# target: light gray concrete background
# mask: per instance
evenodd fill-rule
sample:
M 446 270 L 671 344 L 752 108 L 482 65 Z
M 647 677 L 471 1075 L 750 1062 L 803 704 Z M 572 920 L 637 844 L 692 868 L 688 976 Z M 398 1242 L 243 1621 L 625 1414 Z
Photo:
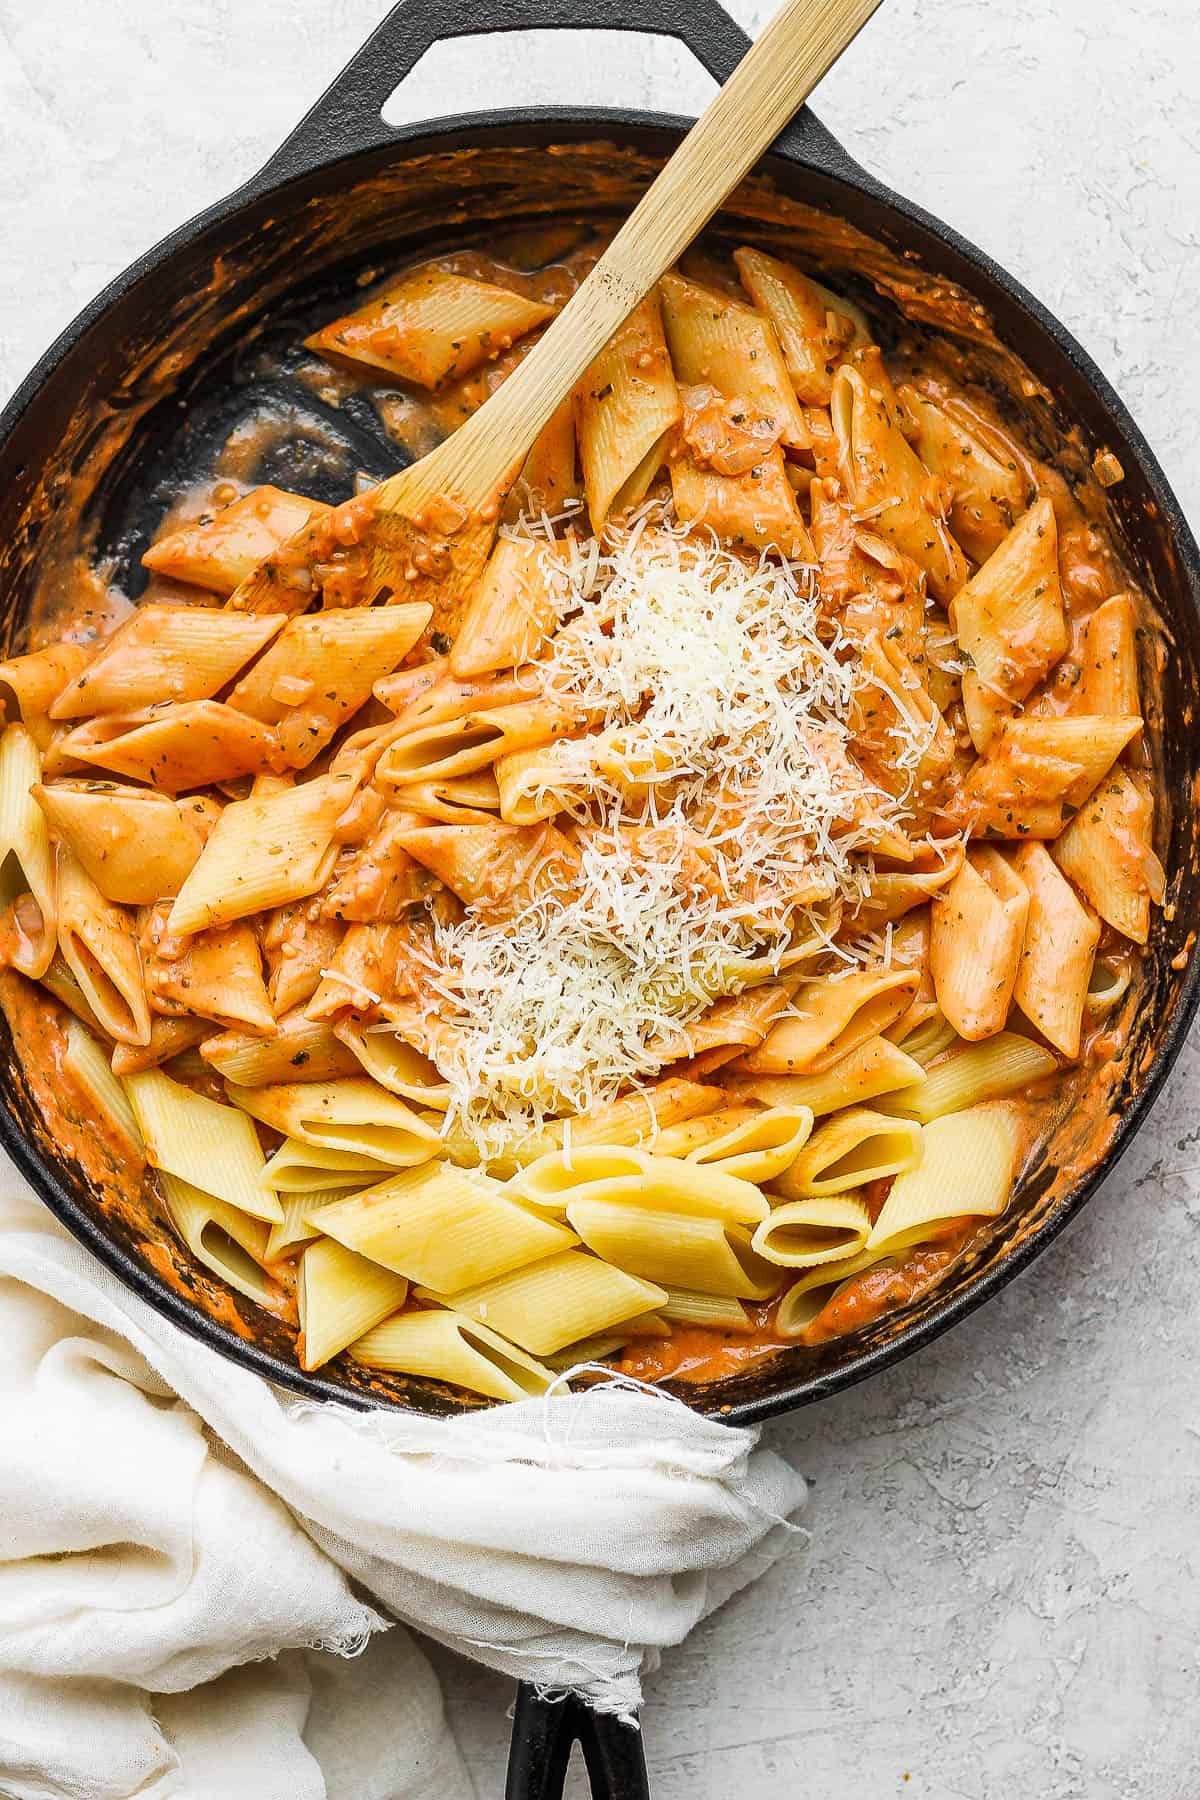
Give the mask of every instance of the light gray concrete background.
M 1119 1172 L 1035 1269 L 952 1335 L 879 1380 L 773 1428 L 771 1436 L 812 1477 L 811 1542 L 674 1652 L 650 1685 L 645 1722 L 656 1800 L 776 1800 L 777 1795 L 857 1800 L 1196 1800 L 1200 1793 L 1200 1099 L 1198 1039 Z M 820 91 L 819 111 L 865 165 L 977 239 L 1065 318 L 1133 407 L 1192 517 L 1200 521 L 1200 18 L 1191 0 L 1139 0 L 1125 8 L 1087 0 L 890 0 Z M 372 0 L 0 0 L 0 397 L 85 300 L 150 242 L 243 179 L 270 151 L 385 11 Z M 712 86 L 675 47 L 603 38 L 572 59 L 563 41 L 460 47 L 431 57 L 392 110 L 409 117 L 531 98 L 629 103 L 695 111 Z M 508 1684 L 439 1655 L 451 1715 L 483 1796 L 500 1792 Z M 735 0 L 733 11 L 752 28 L 771 10 L 764 0 Z

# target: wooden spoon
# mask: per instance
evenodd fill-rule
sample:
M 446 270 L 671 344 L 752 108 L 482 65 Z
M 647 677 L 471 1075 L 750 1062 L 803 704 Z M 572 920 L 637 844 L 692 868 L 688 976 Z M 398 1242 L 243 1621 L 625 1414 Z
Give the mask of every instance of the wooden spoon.
M 787 0 L 674 153 L 578 289 L 529 355 L 477 411 L 428 455 L 383 482 L 358 515 L 372 552 L 363 598 L 435 599 L 443 616 L 479 576 L 493 536 L 499 503 L 540 431 L 620 325 L 675 261 L 769 145 L 877 8 L 882 0 Z M 280 603 L 272 564 L 305 561 L 303 540 L 320 526 L 304 530 L 244 583 L 229 603 L 239 610 L 266 611 Z M 356 537 L 352 501 L 343 508 L 347 529 L 335 535 L 345 544 Z

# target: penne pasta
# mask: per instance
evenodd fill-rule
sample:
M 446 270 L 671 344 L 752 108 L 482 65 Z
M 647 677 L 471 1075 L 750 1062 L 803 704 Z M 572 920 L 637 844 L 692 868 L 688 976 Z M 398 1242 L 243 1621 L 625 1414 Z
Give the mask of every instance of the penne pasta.
M 830 404 L 832 424 L 838 447 L 839 469 L 858 519 L 870 518 L 878 532 L 925 572 L 931 593 L 944 603 L 955 596 L 966 577 L 966 562 L 938 507 L 935 483 L 899 427 L 894 396 L 884 385 L 881 368 L 872 370 L 873 381 L 861 369 L 844 363 L 835 374 Z
M 254 488 L 157 539 L 143 555 L 142 564 L 152 572 L 207 589 L 224 598 L 252 574 L 261 562 L 315 517 L 323 515 L 330 510 L 321 503 L 267 484 Z
M 275 1193 L 262 1182 L 265 1160 L 253 1125 L 246 1114 L 197 1094 L 155 1069 L 124 1076 L 125 1088 L 143 1138 L 149 1164 L 258 1219 L 280 1223 L 283 1213 Z
M 818 1126 L 801 1153 L 775 1184 L 775 1192 L 787 1200 L 836 1195 L 919 1166 L 923 1152 L 921 1128 L 912 1121 L 899 1119 L 859 1106 L 836 1113 Z
M 103 713 L 127 714 L 168 701 L 182 702 L 211 699 L 284 625 L 283 614 L 237 616 L 220 609 L 146 604 L 137 609 L 103 644 L 88 665 L 64 688 L 50 709 L 52 719 L 67 720 Z
M 506 498 L 502 514 L 503 522 L 512 526 L 523 516 L 552 519 L 562 511 L 568 501 L 578 497 L 580 489 L 576 466 L 576 440 L 573 396 L 568 396 L 556 410 L 533 444 L 516 482 Z
M 1053 846 L 1054 861 L 1103 921 L 1137 944 L 1148 942 L 1151 903 L 1161 904 L 1165 890 L 1164 871 L 1152 847 L 1153 805 L 1143 780 L 1121 768 L 1113 769 L 1079 810 Z
M 1020 1147 L 1020 1131 L 1012 1107 L 1001 1103 L 956 1112 L 934 1120 L 923 1132 L 924 1155 L 918 1165 L 898 1175 L 871 1232 L 867 1248 L 884 1256 L 935 1235 L 937 1227 L 961 1216 L 995 1217 L 1005 1209 L 1015 1178 Z
M 361 1070 L 389 1092 L 427 1108 L 444 1112 L 452 1097 L 451 1090 L 434 1064 L 426 1057 L 390 1032 L 365 1027 L 353 1016 L 340 1018 L 332 1029 L 350 1060 L 350 1067 L 337 1070 L 339 1074 Z
M 1100 921 L 1079 899 L 1043 844 L 1028 842 L 1017 851 L 1013 866 L 1029 893 L 1029 908 L 1014 993 L 1016 1004 L 1051 1046 L 1073 1061 L 1078 1056 L 1083 1016 L 1100 929 Z
M 436 1128 L 397 1096 L 385 1093 L 366 1078 L 349 1077 L 334 1081 L 285 1084 L 253 1088 L 226 1082 L 231 1103 L 289 1138 L 296 1139 L 318 1149 L 367 1157 L 390 1168 L 406 1168 L 426 1161 L 436 1153 L 438 1140 Z
M 211 700 L 151 705 L 137 712 L 103 714 L 74 727 L 56 746 L 60 757 L 91 763 L 131 779 L 150 783 L 169 794 L 220 784 L 269 769 L 279 758 L 275 734 L 227 706 Z
M 408 1281 L 327 1239 L 308 1245 L 300 1259 L 297 1293 L 300 1329 L 296 1350 L 302 1369 L 317 1369 L 401 1308 L 408 1294 Z
M 60 845 L 57 862 L 58 939 L 61 954 L 107 1036 L 121 1043 L 146 1046 L 151 1038 L 151 1011 L 132 914 L 105 899 L 69 848 Z
M 325 1081 L 356 1074 L 360 1065 L 354 1054 L 324 1022 L 312 1020 L 298 1010 L 272 1021 L 275 1033 L 267 1038 L 245 1030 L 229 1029 L 212 1035 L 204 1041 L 200 1055 L 213 1071 L 236 1085 L 251 1087 Z
M 665 458 L 667 436 L 681 417 L 681 403 L 664 336 L 661 304 L 654 292 L 637 306 L 582 378 L 575 392 L 575 419 L 586 500 L 593 530 L 599 534 L 611 513 L 621 513 L 641 502 Z
M 733 254 L 740 278 L 756 305 L 771 320 L 779 339 L 789 378 L 800 401 L 811 407 L 829 406 L 836 366 L 849 349 L 871 342 L 869 327 L 859 309 L 791 266 L 756 249 L 742 248 Z
M 975 747 L 982 751 L 990 743 L 999 717 L 1013 709 L 1063 654 L 1069 644 L 1058 564 L 1057 531 L 1053 506 L 1048 498 L 1041 498 L 1022 516 L 989 558 L 954 598 L 950 619 L 969 666 L 963 678 L 963 702 Z
M 231 921 L 310 895 L 324 885 L 337 851 L 332 839 L 337 820 L 354 796 L 356 784 L 351 776 L 329 774 L 260 798 L 252 797 L 226 807 L 175 901 L 167 924 L 172 933 L 183 935 Z
M 722 541 L 765 551 L 773 550 L 785 558 L 809 564 L 815 561 L 812 543 L 786 474 L 782 453 L 775 447 L 763 453 L 752 467 L 734 476 L 719 473 L 684 454 L 672 460 L 670 468 L 674 509 L 682 522 L 712 531 Z
M 150 905 L 162 896 L 177 893 L 201 853 L 209 812 L 198 813 L 190 803 L 178 804 L 165 794 L 98 781 L 74 781 L 49 784 L 35 783 L 31 791 L 54 834 L 70 848 L 105 898 L 117 904 Z
M 726 397 L 735 398 L 766 420 L 785 445 L 801 449 L 809 447 L 809 436 L 771 320 L 748 305 L 676 274 L 667 274 L 659 284 L 666 337 L 676 378 L 687 385 L 711 383 Z
M 630 1147 L 572 1142 L 570 1148 L 546 1154 L 520 1171 L 510 1182 L 511 1191 L 519 1198 L 546 1210 L 562 1213 L 577 1196 L 606 1203 L 640 1205 L 662 1213 L 703 1214 L 733 1225 L 756 1224 L 765 1216 L 769 1205 L 751 1182 L 722 1170 Z
M 305 1197 L 308 1205 L 323 1205 L 325 1195 L 331 1191 L 359 1190 L 394 1173 L 394 1167 L 366 1154 L 334 1148 L 327 1148 L 290 1138 L 284 1141 L 265 1164 L 262 1176 L 264 1184 L 284 1197 L 297 1194 Z
M 819 1117 L 848 1106 L 860 1106 L 879 1097 L 911 1089 L 925 1078 L 923 1066 L 907 1049 L 908 1039 L 903 1049 L 882 1036 L 876 1036 L 859 1045 L 820 1073 L 777 1077 L 750 1077 L 739 1079 L 732 1091 L 772 1108 L 802 1108 Z
M 263 654 L 232 688 L 227 706 L 272 730 L 265 735 L 277 744 L 281 765 L 292 769 L 305 769 L 370 697 L 375 684 L 390 674 L 417 642 L 429 622 L 432 608 L 422 604 L 395 604 L 382 607 L 346 608 L 292 618 Z
M 668 1290 L 667 1300 L 657 1309 L 660 1317 L 672 1323 L 724 1332 L 748 1334 L 754 1329 L 751 1317 L 741 1301 L 731 1296 L 715 1295 L 686 1290 Z
M 766 1261 L 787 1268 L 810 1268 L 838 1263 L 859 1255 L 865 1248 L 872 1229 L 871 1216 L 866 1204 L 851 1191 L 826 1196 L 787 1201 L 775 1208 L 756 1230 L 752 1241 L 755 1252 Z
M 1013 444 L 994 428 L 986 425 L 963 400 L 952 397 L 936 401 L 912 386 L 899 389 L 900 400 L 916 426 L 915 447 L 926 468 L 949 487 L 951 495 L 949 522 L 956 538 L 974 562 L 985 564 L 1034 499 L 1027 468 Z
M 610 1331 L 662 1304 L 668 1298 L 664 1289 L 626 1273 L 580 1250 L 567 1250 L 453 1296 L 454 1312 L 488 1325 L 506 1340 L 537 1356 L 549 1355 L 566 1345 Z M 424 1298 L 441 1301 L 441 1296 L 425 1293 Z
M 971 850 L 953 883 L 934 903 L 930 944 L 930 965 L 940 1011 L 960 1036 L 969 1040 L 985 1039 L 1002 1029 L 1014 994 L 1030 905 L 1029 890 L 1013 868 L 996 849 Z
M 1124 593 L 1115 595 L 1099 605 L 1089 618 L 1084 636 L 1081 657 L 1082 674 L 1078 692 L 1079 710 L 1089 715 L 1141 716 L 1140 687 L 1136 648 L 1137 612 L 1134 595 Z
M 1139 716 L 1071 715 L 1058 718 L 1023 717 L 1003 720 L 955 799 L 963 820 L 1005 838 L 1056 838 L 1064 827 L 1068 807 L 1080 809 L 1123 751 L 1138 735 L 1143 724 Z
M 14 941 L 10 959 L 15 970 L 34 979 L 45 975 L 55 955 L 57 940 L 57 905 L 55 864 L 46 817 L 35 796 L 42 774 L 41 757 L 35 742 L 25 725 L 9 724 L 0 735 L 0 900 L 11 922 Z
M 684 1287 L 736 1298 L 763 1300 L 775 1292 L 782 1279 L 777 1269 L 754 1254 L 749 1230 L 718 1218 L 652 1210 L 640 1206 L 591 1198 L 586 1189 L 580 1197 L 572 1197 L 566 1209 L 566 1218 L 588 1248 L 618 1269 L 664 1286 Z
M 169 1216 L 177 1234 L 197 1261 L 242 1295 L 259 1304 L 269 1304 L 279 1298 L 279 1286 L 263 1267 L 269 1228 L 260 1220 L 165 1170 L 159 1175 Z
M 319 329 L 306 340 L 307 347 L 323 355 L 366 365 L 430 390 L 456 379 L 502 351 L 553 316 L 554 308 L 497 285 L 430 266 L 406 273 L 361 308 Z
M 143 1046 L 119 1042 L 113 1046 L 111 1061 L 113 1073 L 121 1078 L 157 1067 L 190 1050 L 211 1033 L 213 1028 L 209 1022 L 191 1017 L 167 1017 L 152 1015 L 149 1039 Z
M 774 1180 L 793 1162 L 813 1131 L 813 1114 L 807 1107 L 784 1104 L 756 1110 L 750 1118 L 734 1119 L 724 1132 L 706 1134 L 705 1139 L 683 1152 L 689 1162 L 717 1167 L 720 1172 L 756 1184 Z M 659 1139 L 655 1146 L 656 1155 L 670 1154 Z M 710 1119 L 721 1119 L 719 1114 L 710 1115 Z M 695 1122 L 703 1126 L 710 1121 L 702 1120 Z
M 124 1088 L 110 1066 L 109 1055 L 98 1038 L 76 1017 L 68 1021 L 62 1065 L 88 1095 L 98 1112 L 106 1117 L 128 1156 L 140 1162 L 142 1155 L 142 1139 L 135 1115 Z
M 455 679 L 468 679 L 521 665 L 541 653 L 559 622 L 559 614 L 568 592 L 560 559 L 551 545 L 536 538 L 500 535 L 475 592 L 468 605 L 450 653 L 450 670 Z
M 821 977 L 803 984 L 793 1000 L 794 1016 L 784 1018 L 773 1028 L 760 1048 L 750 1051 L 738 1064 L 739 1072 L 751 1075 L 784 1075 L 825 1072 L 859 1046 L 884 1031 L 904 1013 L 917 993 L 920 978 L 916 970 L 864 971 L 839 978 Z
M 578 1240 L 567 1228 L 515 1202 L 502 1184 L 480 1172 L 438 1162 L 388 1179 L 367 1191 L 338 1200 L 309 1215 L 311 1223 L 349 1249 L 442 1294 L 456 1293 L 568 1248 Z
M 288 1192 L 280 1191 L 278 1195 L 283 1215 L 282 1221 L 271 1225 L 267 1239 L 264 1260 L 268 1265 L 291 1256 L 300 1248 L 315 1241 L 320 1235 L 317 1229 L 308 1222 L 307 1214 L 342 1196 L 344 1190 L 336 1187 L 323 1190 Z
M 397 736 L 379 757 L 375 776 L 383 783 L 402 788 L 417 782 L 444 781 L 454 777 L 473 774 L 495 765 L 500 758 L 549 743 L 567 734 L 580 722 L 572 711 L 548 700 L 533 700 L 505 707 L 486 709 L 447 721 L 421 727 Z
M 1033 1085 L 1055 1074 L 1059 1066 L 1051 1052 L 1028 1038 L 1004 1030 L 982 1042 L 957 1046 L 927 1067 L 925 1081 L 881 1102 L 886 1111 L 904 1114 L 924 1123 L 984 1102 L 1026 1092 Z
M 532 1359 L 481 1322 L 444 1310 L 408 1311 L 373 1329 L 350 1347 L 352 1359 L 369 1367 L 447 1381 L 476 1394 L 502 1401 L 517 1401 L 544 1393 L 554 1384 L 555 1372 Z
M 145 987 L 156 1013 L 170 1015 L 197 1015 L 228 1031 L 244 1031 L 263 1037 L 275 1037 L 277 1028 L 264 981 L 260 946 L 252 927 L 242 923 L 180 939 L 166 935 L 161 909 L 153 910 L 141 933 Z

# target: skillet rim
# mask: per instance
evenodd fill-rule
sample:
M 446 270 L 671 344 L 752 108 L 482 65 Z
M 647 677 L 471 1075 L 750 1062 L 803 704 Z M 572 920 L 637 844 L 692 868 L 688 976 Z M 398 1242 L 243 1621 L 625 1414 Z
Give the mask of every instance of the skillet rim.
M 559 126 L 575 138 L 636 132 L 678 138 L 695 121 L 684 116 L 624 108 L 538 106 L 467 113 L 393 127 L 387 143 L 338 151 L 278 174 L 279 151 L 257 175 L 168 233 L 118 273 L 49 344 L 0 411 L 0 466 L 12 436 L 68 354 L 134 286 L 161 270 L 205 232 L 266 198 L 288 199 L 289 191 L 355 164 L 385 165 L 423 152 L 505 140 L 503 135 Z M 971 1280 L 968 1286 L 878 1346 L 862 1352 L 836 1370 L 783 1380 L 768 1393 L 745 1401 L 721 1403 L 719 1383 L 712 1386 L 713 1404 L 700 1409 L 729 1424 L 752 1424 L 829 1397 L 899 1362 L 941 1336 L 1025 1270 L 1073 1220 L 1115 1168 L 1154 1104 L 1185 1042 L 1200 1000 L 1200 940 L 1194 946 L 1143 1084 L 1121 1115 L 1105 1153 L 1025 1238 Z M 1133 451 L 1177 560 L 1180 587 L 1190 591 L 1200 638 L 1200 548 L 1153 449 L 1109 379 L 1061 320 L 994 258 L 940 219 L 864 171 L 806 109 L 751 172 L 770 175 L 773 163 L 830 179 L 933 237 L 999 289 L 1063 354 Z M 317 1373 L 309 1374 L 232 1332 L 178 1294 L 105 1233 L 95 1215 L 75 1198 L 61 1177 L 66 1160 L 48 1158 L 9 1108 L 0 1106 L 0 1144 L 51 1211 L 104 1266 L 157 1313 L 230 1360 L 301 1396 L 361 1411 L 378 1407 L 411 1412 L 400 1397 L 360 1395 Z

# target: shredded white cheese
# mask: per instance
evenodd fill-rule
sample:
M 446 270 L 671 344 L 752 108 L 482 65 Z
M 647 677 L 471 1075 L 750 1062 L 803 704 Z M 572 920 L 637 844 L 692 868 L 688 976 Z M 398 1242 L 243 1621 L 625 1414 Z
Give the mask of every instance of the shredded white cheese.
M 796 932 L 820 927 L 814 906 L 861 900 L 870 883 L 872 847 L 907 816 L 894 798 L 871 784 L 852 757 L 856 699 L 866 680 L 849 643 L 820 616 L 813 569 L 762 557 L 756 563 L 671 526 L 647 508 L 602 543 L 568 536 L 556 546 L 567 573 L 559 580 L 562 625 L 542 663 L 546 689 L 583 704 L 601 723 L 589 735 L 555 745 L 546 785 L 569 787 L 581 871 L 569 890 L 544 895 L 503 920 L 478 916 L 433 925 L 428 1006 L 451 1031 L 439 1034 L 438 1066 L 455 1095 L 447 1120 L 485 1151 L 513 1131 L 536 1130 L 547 1116 L 585 1112 L 660 1071 L 655 1049 L 675 1039 L 719 998 L 742 991 L 748 960 L 776 967 Z M 614 739 L 642 749 L 636 787 L 600 766 L 597 752 Z M 865 952 L 838 945 L 844 961 L 858 963 Z M 917 747 L 899 744 L 902 766 Z

